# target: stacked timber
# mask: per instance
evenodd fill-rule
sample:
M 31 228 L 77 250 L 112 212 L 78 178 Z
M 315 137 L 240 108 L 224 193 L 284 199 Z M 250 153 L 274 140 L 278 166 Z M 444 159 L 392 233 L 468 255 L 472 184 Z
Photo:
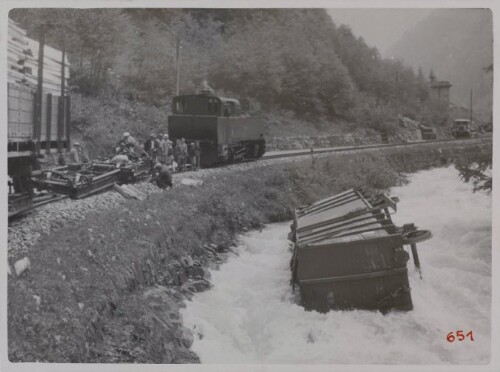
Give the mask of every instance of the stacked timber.
M 383 194 L 374 195 L 370 197 L 360 188 L 355 188 L 297 209 L 290 239 L 294 244 L 294 253 L 291 264 L 292 272 L 292 282 L 299 285 L 302 304 L 306 309 L 320 311 L 356 309 L 379 310 L 385 313 L 392 309 L 405 311 L 413 309 L 406 264 L 409 258 L 408 252 L 404 249 L 404 245 L 410 245 L 415 265 L 420 270 L 420 265 L 416 249 L 416 243 L 431 238 L 430 232 L 417 230 L 413 223 L 398 227 L 393 224 L 390 210 L 396 212 L 397 198 L 391 198 Z
M 113 187 L 117 192 L 125 198 L 128 199 L 135 199 L 143 201 L 143 200 L 147 199 L 147 194 L 146 194 L 138 189 L 132 185 L 129 185 L 125 184 L 119 185 L 115 183 Z
M 13 20 L 9 19 L 8 24 L 8 82 L 26 86 L 33 89 L 37 88 L 38 80 L 38 71 L 39 63 L 38 59 L 39 47 L 39 42 L 28 37 L 27 32 L 19 27 Z M 62 57 L 62 51 L 53 48 L 45 44 L 44 48 L 43 71 L 43 91 L 55 95 L 60 95 L 61 91 Z M 67 87 L 67 79 L 69 79 L 69 63 L 66 55 L 64 61 L 65 65 L 64 78 L 64 86 Z

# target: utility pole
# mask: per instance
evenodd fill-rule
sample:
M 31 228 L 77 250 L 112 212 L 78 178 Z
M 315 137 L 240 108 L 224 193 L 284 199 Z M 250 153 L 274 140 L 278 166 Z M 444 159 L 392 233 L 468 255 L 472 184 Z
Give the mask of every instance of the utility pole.
M 396 121 L 398 120 L 399 114 L 399 71 L 397 71 L 396 74 L 396 98 L 395 102 L 396 108 Z
M 176 90 L 176 96 L 180 95 L 179 94 L 179 90 L 180 70 L 180 58 L 181 40 L 178 38 L 177 37 L 176 44 L 176 67 L 177 71 Z
M 470 93 L 470 121 L 472 125 L 473 115 L 473 108 L 472 104 L 473 96 L 473 92 L 471 88 Z

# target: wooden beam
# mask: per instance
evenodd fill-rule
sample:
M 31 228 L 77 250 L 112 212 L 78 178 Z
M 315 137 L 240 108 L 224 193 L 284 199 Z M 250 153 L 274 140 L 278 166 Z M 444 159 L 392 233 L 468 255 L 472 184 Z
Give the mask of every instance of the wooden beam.
M 47 108 L 46 115 L 47 113 L 46 120 L 46 139 L 45 137 L 46 143 L 46 148 L 47 154 L 49 154 L 51 150 L 51 134 L 52 114 L 52 94 L 48 94 L 47 97 Z

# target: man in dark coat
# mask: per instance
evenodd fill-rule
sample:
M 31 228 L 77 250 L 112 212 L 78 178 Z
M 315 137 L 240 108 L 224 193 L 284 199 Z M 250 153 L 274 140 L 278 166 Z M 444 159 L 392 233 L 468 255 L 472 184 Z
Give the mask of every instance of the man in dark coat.
M 168 187 L 173 187 L 172 180 L 172 176 L 166 164 L 157 163 L 154 167 L 154 175 L 151 181 L 152 182 L 156 182 L 157 186 L 162 189 L 166 189 Z
M 144 145 L 144 149 L 153 160 L 153 161 L 157 161 L 158 153 L 159 148 L 160 144 L 156 137 L 155 133 L 151 133 L 149 138 Z

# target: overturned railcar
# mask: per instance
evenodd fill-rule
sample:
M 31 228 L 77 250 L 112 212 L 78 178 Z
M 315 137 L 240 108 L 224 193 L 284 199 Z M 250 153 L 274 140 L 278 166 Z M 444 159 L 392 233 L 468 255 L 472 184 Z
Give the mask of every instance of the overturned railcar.
M 297 209 L 290 237 L 294 244 L 294 252 L 291 263 L 292 275 L 292 283 L 299 286 L 302 305 L 308 310 L 320 311 L 356 309 L 379 310 L 385 313 L 393 309 L 407 311 L 413 308 L 406 264 L 410 256 L 403 246 L 410 245 L 415 265 L 420 269 L 416 243 L 431 238 L 431 232 L 418 230 L 412 223 L 399 227 L 395 226 L 391 219 L 391 211 L 396 212 L 397 198 L 391 198 L 383 194 L 374 195 L 370 197 L 360 188 L 355 188 Z
M 175 96 L 172 103 L 172 110 L 173 114 L 168 117 L 168 132 L 170 139 L 179 139 L 183 138 L 188 142 L 199 141 L 201 150 L 201 166 L 208 166 L 220 163 L 241 161 L 261 158 L 267 149 L 264 137 L 264 124 L 259 118 L 250 116 L 242 112 L 240 102 L 235 99 L 214 96 L 211 91 L 205 91 L 200 94 Z

